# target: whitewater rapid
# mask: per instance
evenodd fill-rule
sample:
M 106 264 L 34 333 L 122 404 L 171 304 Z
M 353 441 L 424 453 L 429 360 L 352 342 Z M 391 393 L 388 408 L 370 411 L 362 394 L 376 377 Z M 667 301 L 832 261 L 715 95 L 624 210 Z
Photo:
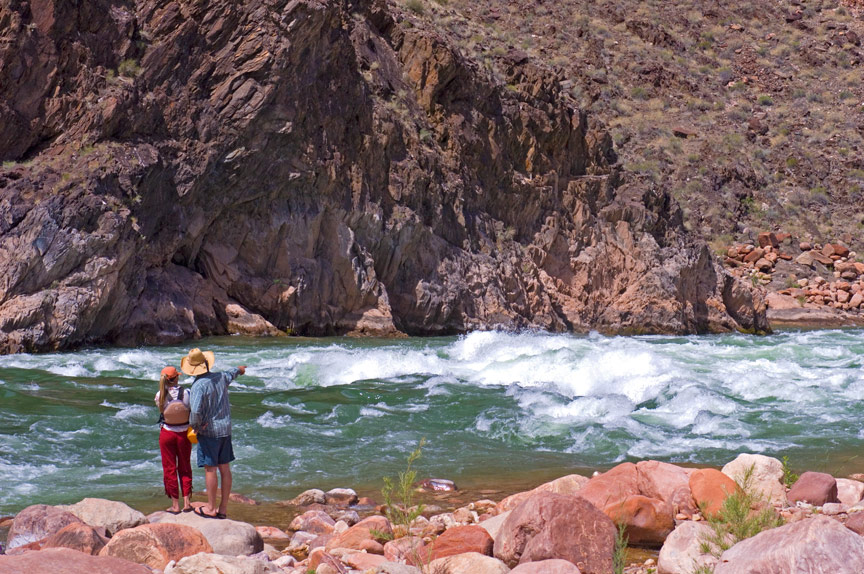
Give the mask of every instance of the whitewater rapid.
M 237 479 L 242 490 L 275 498 L 303 487 L 344 486 L 357 481 L 370 483 L 397 466 L 422 436 L 428 440 L 424 460 L 432 474 L 453 478 L 512 472 L 512 468 L 601 468 L 625 460 L 652 458 L 676 462 L 721 465 L 740 452 L 756 452 L 854 468 L 864 435 L 859 421 L 864 410 L 864 333 L 859 330 L 795 332 L 759 337 L 741 335 L 619 337 L 480 332 L 456 338 L 387 340 L 325 339 L 215 339 L 194 343 L 217 353 L 217 367 L 247 364 L 249 373 L 232 386 Z M 69 353 L 0 356 L 0 478 L 0 514 L 37 501 L 73 502 L 83 497 L 138 491 L 159 493 L 160 475 L 153 398 L 160 369 L 167 364 L 178 365 L 187 348 L 92 349 Z

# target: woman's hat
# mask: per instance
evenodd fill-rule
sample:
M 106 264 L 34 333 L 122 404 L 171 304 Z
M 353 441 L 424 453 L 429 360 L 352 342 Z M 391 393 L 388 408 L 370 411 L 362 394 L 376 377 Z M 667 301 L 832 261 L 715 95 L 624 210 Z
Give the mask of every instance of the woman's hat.
M 172 380 L 179 377 L 179 373 L 174 366 L 168 366 L 163 368 L 160 375 Z
M 215 365 L 215 356 L 213 352 L 209 351 L 204 351 L 196 348 L 189 351 L 186 357 L 183 357 L 181 361 L 181 369 L 186 375 L 195 376 L 203 374 L 209 371 Z

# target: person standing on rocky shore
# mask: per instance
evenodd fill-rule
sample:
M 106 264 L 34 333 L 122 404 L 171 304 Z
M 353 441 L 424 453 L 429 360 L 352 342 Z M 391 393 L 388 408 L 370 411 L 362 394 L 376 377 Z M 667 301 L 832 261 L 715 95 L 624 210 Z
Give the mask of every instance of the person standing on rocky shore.
M 231 437 L 231 419 L 228 386 L 237 376 L 245 374 L 245 365 L 220 372 L 210 371 L 215 362 L 215 353 L 194 348 L 181 360 L 181 370 L 188 375 L 196 377 L 190 392 L 190 425 L 198 434 L 198 466 L 205 468 L 205 483 L 208 501 L 206 506 L 196 508 L 195 513 L 207 518 L 226 518 L 227 506 L 232 484 L 230 464 L 234 459 Z M 217 508 L 216 502 L 217 490 L 221 476 L 221 498 Z
M 159 389 L 154 398 L 160 412 L 160 431 L 159 442 L 162 461 L 165 493 L 172 501 L 172 506 L 166 511 L 177 515 L 181 510 L 178 500 L 182 492 L 184 502 L 183 512 L 192 511 L 190 499 L 192 488 L 192 471 L 190 462 L 191 444 L 186 436 L 189 425 L 190 405 L 189 393 L 178 384 L 179 374 L 175 367 L 169 366 L 162 369 L 160 374 Z

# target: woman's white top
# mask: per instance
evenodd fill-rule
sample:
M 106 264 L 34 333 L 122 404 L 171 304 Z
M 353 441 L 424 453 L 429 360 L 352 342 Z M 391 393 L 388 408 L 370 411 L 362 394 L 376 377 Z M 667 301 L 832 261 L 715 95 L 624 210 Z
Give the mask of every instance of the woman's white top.
M 161 426 L 167 430 L 175 432 L 186 432 L 189 426 L 188 424 L 178 425 L 169 425 L 163 422 Z M 180 385 L 175 385 L 167 389 L 170 398 L 165 402 L 166 406 L 170 400 L 176 400 L 179 394 Z M 190 406 L 189 397 L 189 390 L 186 389 L 183 396 L 183 403 L 187 408 Z M 160 393 L 157 391 L 155 398 L 156 405 L 159 406 Z

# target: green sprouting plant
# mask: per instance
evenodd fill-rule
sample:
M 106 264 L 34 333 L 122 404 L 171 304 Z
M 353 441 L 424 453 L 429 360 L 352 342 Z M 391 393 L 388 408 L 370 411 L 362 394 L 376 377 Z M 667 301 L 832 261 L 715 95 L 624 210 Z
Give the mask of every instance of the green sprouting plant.
M 414 484 L 416 480 L 417 474 L 413 467 L 414 463 L 421 457 L 422 449 L 426 443 L 426 439 L 422 438 L 414 451 L 409 454 L 404 471 L 399 472 L 398 478 L 384 477 L 384 486 L 381 492 L 384 499 L 386 516 L 395 527 L 395 534 L 386 533 L 372 530 L 373 536 L 380 539 L 392 539 L 401 534 L 407 535 L 412 524 L 423 512 L 424 504 L 414 505 Z M 432 552 L 424 552 L 415 545 L 410 551 L 411 560 L 424 574 L 428 574 L 432 556 Z
M 713 565 L 705 564 L 702 564 L 695 566 L 691 572 L 691 574 L 714 574 L 715 567 Z
M 617 524 L 617 529 L 613 553 L 613 574 L 623 574 L 626 563 L 626 556 L 628 540 L 626 533 L 626 525 L 623 521 Z
M 765 530 L 782 525 L 783 521 L 770 506 L 762 506 L 761 495 L 752 487 L 754 467 L 751 465 L 737 481 L 740 488 L 727 496 L 718 512 L 714 514 L 705 511 L 704 504 L 701 510 L 711 528 L 711 532 L 700 540 L 700 552 L 718 557 L 726 550 L 738 542 L 751 537 Z
M 407 530 L 413 522 L 423 511 L 424 505 L 414 505 L 414 492 L 413 487 L 417 474 L 413 467 L 414 463 L 419 459 L 422 453 L 422 449 L 426 442 L 423 437 L 418 444 L 417 448 L 409 454 L 405 470 L 398 473 L 398 478 L 384 477 L 384 486 L 381 491 L 386 510 L 386 515 L 392 524 L 403 526 Z
M 792 471 L 789 465 L 789 458 L 787 454 L 782 457 L 783 481 L 786 487 L 789 488 L 799 479 L 799 475 L 793 472 Z

